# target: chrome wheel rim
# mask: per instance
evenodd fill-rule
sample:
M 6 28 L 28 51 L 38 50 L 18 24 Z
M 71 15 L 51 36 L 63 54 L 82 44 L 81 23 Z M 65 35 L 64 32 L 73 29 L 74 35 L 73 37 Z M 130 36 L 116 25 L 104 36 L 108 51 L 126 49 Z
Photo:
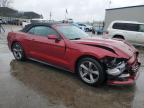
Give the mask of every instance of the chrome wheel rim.
M 20 59 L 22 58 L 23 52 L 23 51 L 20 45 L 16 44 L 15 44 L 12 50 L 15 58 L 19 60 Z
M 87 83 L 93 84 L 94 83 L 98 81 L 99 77 L 99 71 L 97 67 L 93 62 L 89 61 L 85 61 L 81 63 L 79 68 L 80 76 L 84 82 L 85 81 Z

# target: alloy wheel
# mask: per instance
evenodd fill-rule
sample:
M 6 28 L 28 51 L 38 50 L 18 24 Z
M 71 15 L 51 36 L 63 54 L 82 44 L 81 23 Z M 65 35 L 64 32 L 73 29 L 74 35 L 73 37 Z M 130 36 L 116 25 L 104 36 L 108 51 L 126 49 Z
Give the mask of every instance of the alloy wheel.
M 17 60 L 19 60 L 23 58 L 23 51 L 20 45 L 16 43 L 17 44 L 14 44 L 12 49 L 14 56 Z
M 97 67 L 93 62 L 89 61 L 85 61 L 81 63 L 79 69 L 80 76 L 84 82 L 91 84 L 92 84 L 98 81 L 99 77 L 99 72 Z

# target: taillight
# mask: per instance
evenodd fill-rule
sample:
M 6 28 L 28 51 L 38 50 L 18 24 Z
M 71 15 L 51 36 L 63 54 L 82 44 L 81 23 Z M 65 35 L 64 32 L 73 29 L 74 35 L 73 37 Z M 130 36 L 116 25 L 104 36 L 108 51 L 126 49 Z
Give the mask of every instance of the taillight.
M 104 34 L 105 36 L 109 34 L 109 32 L 108 31 L 104 31 Z
M 109 32 L 107 31 L 105 31 L 104 34 L 104 38 L 108 38 L 108 36 Z
M 107 35 L 110 33 L 107 31 L 104 33 Z

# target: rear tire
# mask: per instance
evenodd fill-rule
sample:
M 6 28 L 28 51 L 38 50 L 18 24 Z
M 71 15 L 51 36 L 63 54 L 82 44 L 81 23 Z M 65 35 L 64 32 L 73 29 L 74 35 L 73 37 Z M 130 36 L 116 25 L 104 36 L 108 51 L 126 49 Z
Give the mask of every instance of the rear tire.
M 24 61 L 26 59 L 24 51 L 22 46 L 17 42 L 15 42 L 12 46 L 12 51 L 14 56 L 16 60 L 20 61 Z
M 91 58 L 87 57 L 89 58 L 84 58 L 79 61 L 77 67 L 77 71 L 81 80 L 85 83 L 91 86 L 97 86 L 102 84 L 105 80 L 105 75 L 102 67 L 99 62 L 92 58 Z
M 120 35 L 116 35 L 112 37 L 114 38 L 121 39 L 125 40 L 124 36 Z

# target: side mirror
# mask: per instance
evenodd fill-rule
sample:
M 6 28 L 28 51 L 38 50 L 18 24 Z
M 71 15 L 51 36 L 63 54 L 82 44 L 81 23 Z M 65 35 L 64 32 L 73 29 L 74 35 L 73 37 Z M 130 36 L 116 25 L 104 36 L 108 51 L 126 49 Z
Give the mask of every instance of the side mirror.
M 59 40 L 59 38 L 55 35 L 48 35 L 48 39 L 55 40 Z

